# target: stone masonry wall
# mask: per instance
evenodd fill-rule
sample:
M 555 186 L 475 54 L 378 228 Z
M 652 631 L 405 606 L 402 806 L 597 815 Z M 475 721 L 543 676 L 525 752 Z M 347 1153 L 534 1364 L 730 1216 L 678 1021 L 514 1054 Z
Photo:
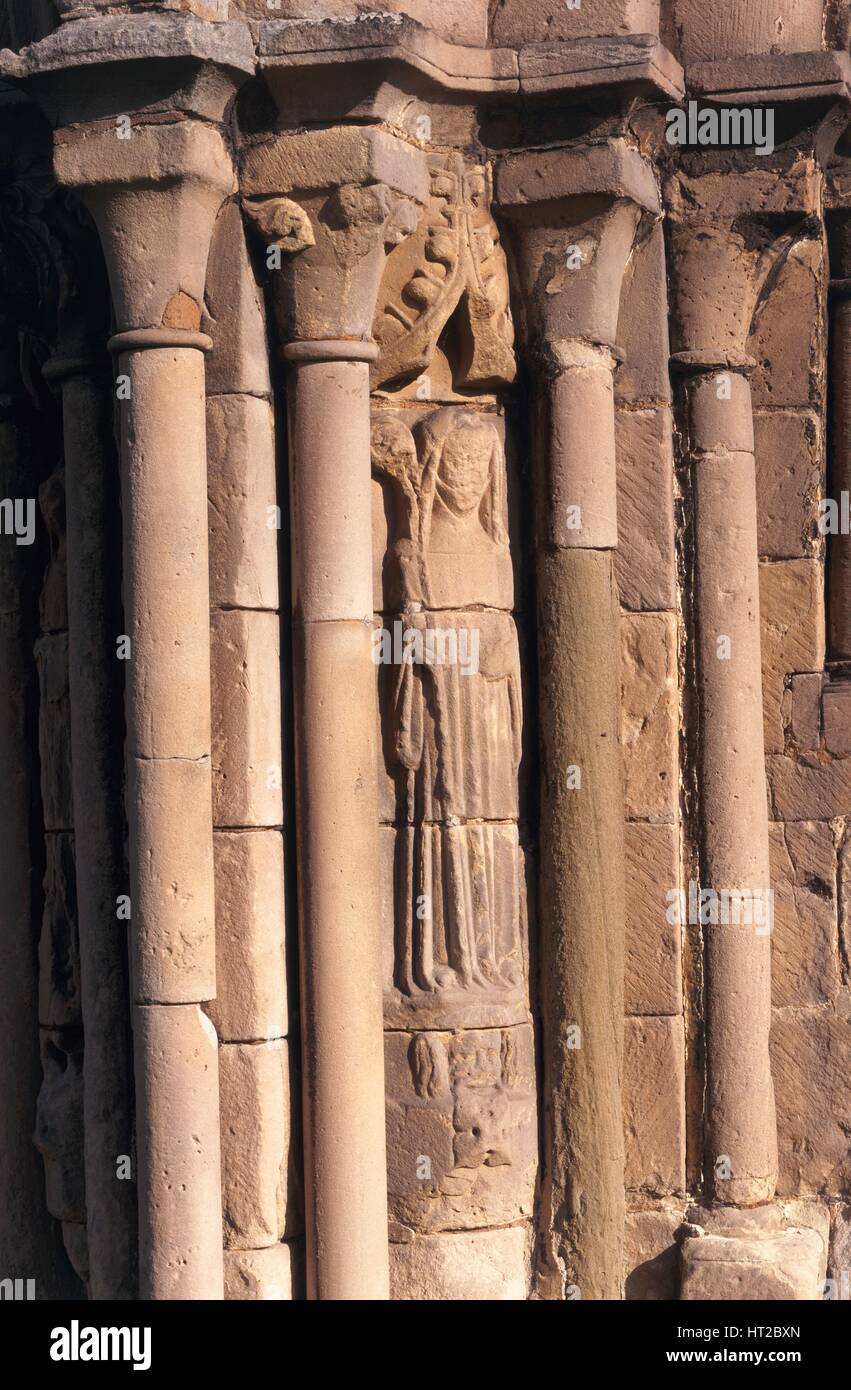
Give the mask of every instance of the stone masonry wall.
M 471 0 L 391 0 L 380 10 L 346 0 L 6 0 L 0 6 L 0 768 L 10 789 L 1 864 L 0 947 L 13 966 L 0 985 L 9 1074 L 0 1087 L 0 1280 L 37 1277 L 38 1298 L 512 1300 L 816 1299 L 847 1287 L 851 1238 L 851 377 L 851 11 L 846 0 Z

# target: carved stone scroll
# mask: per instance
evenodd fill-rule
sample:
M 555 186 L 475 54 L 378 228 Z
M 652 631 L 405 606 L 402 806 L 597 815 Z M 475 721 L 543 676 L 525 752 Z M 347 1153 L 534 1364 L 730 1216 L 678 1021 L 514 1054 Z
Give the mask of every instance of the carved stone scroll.
M 430 201 L 414 234 L 395 250 L 389 262 L 372 331 L 381 350 L 371 372 L 373 387 L 413 378 L 431 363 L 448 322 L 458 309 L 457 357 L 455 383 L 459 389 L 476 390 L 513 381 L 516 370 L 505 258 L 490 211 L 492 192 L 490 170 L 484 166 L 466 166 L 460 155 L 429 159 Z

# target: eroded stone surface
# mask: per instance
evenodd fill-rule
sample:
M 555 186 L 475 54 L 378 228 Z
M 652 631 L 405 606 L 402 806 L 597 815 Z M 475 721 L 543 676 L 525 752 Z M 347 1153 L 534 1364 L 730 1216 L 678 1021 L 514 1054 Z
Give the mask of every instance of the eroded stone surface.
M 814 1231 L 791 1229 L 775 1236 L 739 1237 L 707 1234 L 699 1238 L 685 1238 L 682 1249 L 683 1267 L 681 1297 L 688 1300 L 814 1300 L 821 1297 L 820 1270 L 823 1258 L 823 1243 Z
M 298 1276 L 300 1264 L 299 1252 L 288 1243 L 283 1242 L 254 1250 L 224 1250 L 224 1295 L 226 1300 L 251 1300 L 288 1301 L 301 1292 Z
M 775 824 L 770 827 L 772 882 L 774 905 L 772 949 L 772 995 L 775 1006 L 801 1006 L 827 1003 L 835 998 L 839 985 L 839 958 L 837 936 L 836 855 L 832 830 L 828 824 L 817 822 L 798 822 L 787 825 Z
M 648 1015 L 676 1014 L 681 1010 L 682 997 L 680 923 L 670 909 L 680 883 L 679 838 L 677 826 L 628 823 L 625 829 L 626 897 L 627 912 L 626 921 L 625 1005 L 627 1014 Z
M 849 1016 L 810 1009 L 796 1013 L 776 1012 L 771 1039 L 773 1070 L 777 1101 L 780 1170 L 777 1193 L 789 1197 L 829 1190 L 839 1191 L 848 1180 L 850 1160 L 847 1138 L 849 1107 L 846 1067 L 849 1027 Z
M 784 747 L 782 712 L 783 694 L 787 677 L 796 672 L 813 672 L 821 668 L 824 660 L 824 624 L 823 595 L 820 566 L 814 560 L 791 560 L 760 566 L 760 613 L 762 632 L 763 694 L 765 725 L 765 745 L 767 753 L 781 752 Z
M 678 727 L 676 656 L 676 619 L 674 614 L 624 614 L 623 627 L 623 732 L 627 814 L 630 818 L 667 821 L 675 819 L 677 804 L 677 749 Z
M 537 1163 L 535 1116 L 535 1074 L 531 1027 L 524 1025 L 504 1029 L 468 1030 L 452 1035 L 435 1033 L 387 1033 L 385 1050 L 388 1099 L 389 1188 L 391 1218 L 424 1232 L 496 1225 L 531 1215 Z
M 436 1235 L 415 1235 L 408 1229 L 403 1243 L 391 1242 L 391 1296 L 397 1300 L 512 1301 L 527 1299 L 529 1287 L 529 1247 L 527 1230 L 522 1225 L 495 1230 L 472 1232 L 453 1232 Z
M 685 1184 L 685 1104 L 683 1023 L 680 1017 L 664 1018 L 630 1018 L 626 1020 L 624 1058 L 624 1122 L 626 1145 L 626 1186 L 661 1195 L 683 1192 Z
M 226 1044 L 220 1049 L 219 1061 L 222 1149 L 222 1195 L 225 1247 L 252 1250 L 276 1244 L 284 1236 L 287 1226 L 288 1169 L 291 1161 L 289 1054 L 287 1042 L 280 1040 L 266 1043 Z

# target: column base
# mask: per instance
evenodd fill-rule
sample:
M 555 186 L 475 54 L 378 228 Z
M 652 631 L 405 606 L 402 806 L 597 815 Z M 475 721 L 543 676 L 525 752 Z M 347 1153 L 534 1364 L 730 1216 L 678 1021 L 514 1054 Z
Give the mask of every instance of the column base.
M 718 1208 L 710 1210 L 700 1209 L 689 1213 L 692 1224 L 682 1227 L 680 1300 L 696 1301 L 770 1301 L 774 1300 L 815 1301 L 823 1296 L 829 1230 L 821 1212 L 811 1204 L 791 1203 L 785 1206 L 773 1204 L 751 1209 Z

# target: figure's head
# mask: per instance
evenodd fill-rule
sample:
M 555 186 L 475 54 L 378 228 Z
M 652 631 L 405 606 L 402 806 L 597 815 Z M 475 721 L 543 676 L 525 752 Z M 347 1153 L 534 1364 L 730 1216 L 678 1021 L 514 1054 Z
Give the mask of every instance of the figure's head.
M 445 437 L 437 473 L 438 487 L 445 501 L 458 513 L 467 514 L 479 505 L 489 483 L 495 448 L 498 442 L 493 426 L 475 416 L 458 416 Z

